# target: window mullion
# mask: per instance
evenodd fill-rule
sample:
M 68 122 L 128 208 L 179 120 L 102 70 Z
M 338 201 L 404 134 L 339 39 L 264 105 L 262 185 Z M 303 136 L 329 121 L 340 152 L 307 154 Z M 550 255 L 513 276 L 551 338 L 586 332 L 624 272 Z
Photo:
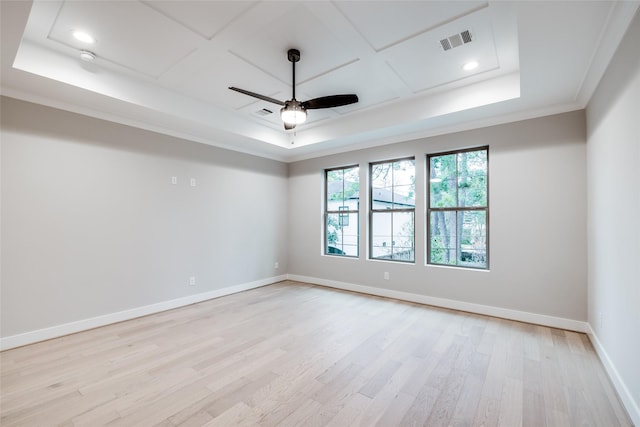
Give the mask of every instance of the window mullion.
M 458 158 L 459 154 L 456 154 L 455 159 L 455 166 L 456 172 L 455 176 L 456 196 L 456 207 L 458 208 L 460 207 L 459 188 L 459 171 L 458 164 L 459 166 Z

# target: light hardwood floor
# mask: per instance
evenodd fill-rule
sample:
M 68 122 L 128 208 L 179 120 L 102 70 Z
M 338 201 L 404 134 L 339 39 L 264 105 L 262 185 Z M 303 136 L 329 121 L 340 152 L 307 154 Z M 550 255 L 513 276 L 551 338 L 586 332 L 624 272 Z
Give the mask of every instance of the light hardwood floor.
M 631 425 L 586 335 L 578 333 L 291 282 L 281 283 L 105 327 L 3 352 L 1 356 L 1 425 L 51 426 L 55 425 L 190 426 L 280 425 L 285 426 L 411 426 L 415 425 L 492 426 L 560 426 L 581 425 L 606 426 Z

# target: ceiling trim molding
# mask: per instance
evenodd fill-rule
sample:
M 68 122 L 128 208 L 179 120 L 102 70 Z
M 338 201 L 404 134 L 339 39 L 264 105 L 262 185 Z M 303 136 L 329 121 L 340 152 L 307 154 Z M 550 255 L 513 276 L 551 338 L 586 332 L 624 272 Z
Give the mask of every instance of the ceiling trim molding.
M 624 1 L 618 1 L 613 3 L 611 9 L 598 40 L 598 44 L 595 49 L 575 96 L 575 99 L 582 108 L 586 107 L 605 72 L 622 39 L 626 33 L 633 18 L 640 6 L 640 2 Z

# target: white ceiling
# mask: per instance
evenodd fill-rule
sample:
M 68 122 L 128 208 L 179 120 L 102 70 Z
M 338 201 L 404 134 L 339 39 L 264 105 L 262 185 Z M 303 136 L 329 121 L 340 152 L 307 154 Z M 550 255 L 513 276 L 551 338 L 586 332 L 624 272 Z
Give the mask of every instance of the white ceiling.
M 509 121 L 584 108 L 637 9 L 640 2 L 556 1 L 440 1 L 128 1 L 2 1 L 2 94 L 205 143 L 285 161 L 289 161 Z M 344 107 L 309 111 L 309 120 L 292 131 L 285 131 L 279 116 L 279 106 L 228 90 L 232 85 L 284 101 L 291 98 L 291 66 L 286 57 L 288 48 L 299 48 L 302 56 L 296 67 L 296 98 L 301 101 L 321 96 L 356 92 L 360 102 Z M 473 41 L 445 51 L 439 41 L 468 29 Z M 88 46 L 72 38 L 72 31 L 80 29 L 91 33 L 97 41 Z M 79 60 L 79 52 L 84 49 L 94 52 L 97 60 L 90 64 Z M 480 67 L 470 72 L 461 67 L 468 60 L 478 60 Z M 264 108 L 274 113 L 263 116 L 257 113 Z

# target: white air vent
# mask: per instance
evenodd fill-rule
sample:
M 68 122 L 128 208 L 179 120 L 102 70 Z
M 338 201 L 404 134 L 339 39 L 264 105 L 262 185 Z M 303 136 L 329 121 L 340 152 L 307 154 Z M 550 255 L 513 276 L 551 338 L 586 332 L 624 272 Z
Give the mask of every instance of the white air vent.
M 263 108 L 263 109 L 256 111 L 256 114 L 260 116 L 265 116 L 273 113 L 274 112 L 266 108 Z
M 458 47 L 464 44 L 470 43 L 472 40 L 472 35 L 469 30 L 465 30 L 460 33 L 457 33 L 446 38 L 440 40 L 441 47 L 445 51 Z

